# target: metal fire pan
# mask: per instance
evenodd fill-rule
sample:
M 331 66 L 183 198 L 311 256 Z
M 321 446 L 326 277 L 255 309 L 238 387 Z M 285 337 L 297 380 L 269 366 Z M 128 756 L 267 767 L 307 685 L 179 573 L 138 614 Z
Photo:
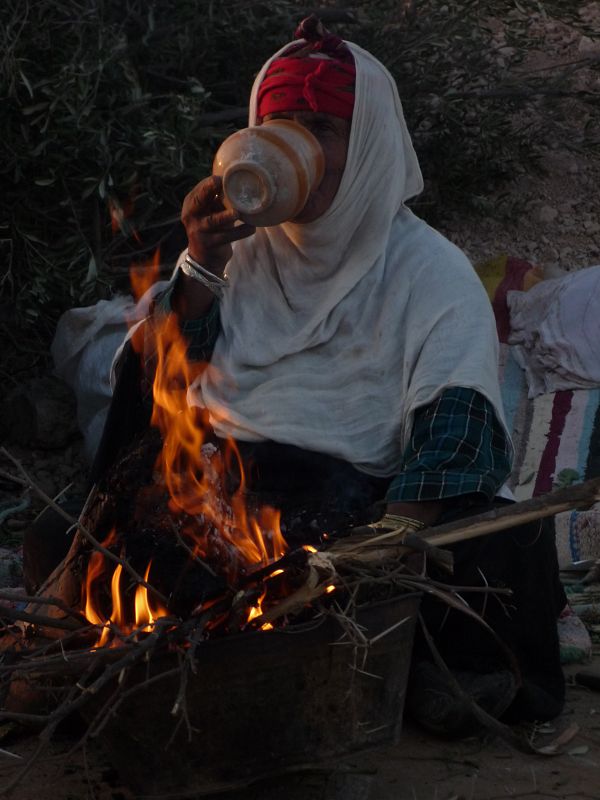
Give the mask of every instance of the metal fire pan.
M 356 620 L 370 640 L 403 619 L 407 620 L 364 650 L 339 641 L 343 631 L 336 620 L 327 616 L 316 628 L 295 627 L 267 632 L 253 632 L 207 642 L 198 648 L 198 673 L 190 675 L 187 693 L 187 709 L 193 732 L 190 740 L 183 724 L 173 736 L 177 720 L 171 713 L 179 688 L 179 679 L 172 677 L 153 683 L 130 696 L 102 732 L 102 744 L 121 777 L 139 796 L 188 797 L 248 784 L 259 778 L 306 764 L 314 765 L 351 752 L 398 740 L 399 736 L 420 594 L 408 594 L 360 608 Z M 130 685 L 177 665 L 176 656 L 165 655 L 127 678 Z

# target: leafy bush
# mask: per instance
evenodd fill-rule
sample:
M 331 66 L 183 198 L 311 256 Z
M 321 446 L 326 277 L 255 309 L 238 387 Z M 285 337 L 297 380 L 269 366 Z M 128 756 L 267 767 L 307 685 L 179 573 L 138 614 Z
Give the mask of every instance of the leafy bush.
M 295 5 L 287 0 L 265 3 L 231 0 L 198 3 L 194 0 L 37 0 L 28 7 L 20 0 L 5 0 L 0 12 L 3 34 L 0 68 L 3 115 L 0 124 L 1 170 L 5 185 L 0 197 L 1 215 L 9 221 L 9 235 L 12 241 L 12 263 L 2 265 L 3 291 L 15 301 L 22 315 L 50 330 L 57 314 L 67 306 L 92 300 L 127 269 L 132 257 L 141 258 L 171 233 L 184 195 L 207 171 L 216 140 L 224 136 L 224 130 L 203 122 L 203 113 L 245 103 L 253 72 L 262 59 L 281 43 L 282 33 L 290 30 L 297 15 Z

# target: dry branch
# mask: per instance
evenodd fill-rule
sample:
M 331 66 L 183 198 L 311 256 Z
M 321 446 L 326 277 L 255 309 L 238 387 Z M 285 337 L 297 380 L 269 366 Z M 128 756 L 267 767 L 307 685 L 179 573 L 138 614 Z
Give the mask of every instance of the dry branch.
M 584 483 L 555 491 L 542 496 L 500 507 L 487 512 L 434 527 L 426 528 L 410 536 L 424 539 L 428 544 L 436 548 L 505 530 L 576 508 L 588 508 L 600 499 L 600 478 L 595 478 Z M 406 552 L 408 542 L 406 533 L 401 529 L 384 533 L 370 540 L 362 535 L 348 537 L 333 545 L 328 552 L 334 563 L 345 561 L 358 561 L 363 563 L 390 560 L 396 558 Z
M 82 623 L 86 623 L 86 618 L 58 598 L 38 596 L 31 596 L 26 594 L 14 593 L 7 591 L 0 591 L 0 600 L 4 600 L 17 603 L 26 603 L 32 606 L 37 606 L 44 605 L 53 606 L 63 611 L 68 615 L 78 620 Z M 4 609 L 0 606 L 0 618 Z
M 392 564 L 415 547 L 408 546 L 419 537 L 434 548 L 494 533 L 575 508 L 589 507 L 600 499 L 600 477 L 579 485 L 564 488 L 537 498 L 501 507 L 488 512 L 433 528 L 427 528 L 416 534 L 410 534 L 410 541 L 403 530 L 392 531 L 369 538 L 362 533 L 335 542 L 327 551 L 308 555 L 306 579 L 301 588 L 255 620 L 257 626 L 270 622 L 307 604 L 313 602 L 327 591 L 328 585 L 339 585 L 339 571 L 351 566 L 374 567 L 378 564 Z M 440 590 L 427 579 L 421 582 L 422 589 L 434 594 Z
M 0 619 L 7 620 L 11 622 L 24 622 L 30 624 L 70 631 L 78 630 L 82 628 L 82 624 L 71 619 L 59 619 L 39 614 L 35 614 L 22 610 L 5 607 L 0 607 Z
M 505 506 L 472 517 L 432 528 L 425 529 L 419 533 L 433 546 L 442 546 L 486 535 L 548 517 L 574 509 L 587 509 L 600 500 L 600 478 L 595 478 L 578 485 L 571 486 L 528 500 Z

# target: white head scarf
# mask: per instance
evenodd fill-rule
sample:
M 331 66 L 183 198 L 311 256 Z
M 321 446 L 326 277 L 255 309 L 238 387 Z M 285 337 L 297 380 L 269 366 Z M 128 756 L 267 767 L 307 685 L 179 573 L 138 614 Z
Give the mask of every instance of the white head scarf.
M 222 329 L 209 366 L 190 390 L 189 403 L 207 407 L 217 434 L 251 442 L 269 439 L 340 457 L 369 474 L 386 476 L 399 472 L 415 409 L 433 400 L 446 386 L 469 386 L 490 398 L 502 420 L 497 377 L 497 342 L 491 309 L 480 282 L 463 254 L 404 207 L 404 202 L 422 190 L 423 182 L 393 77 L 372 55 L 349 42 L 356 66 L 355 100 L 346 165 L 340 186 L 331 207 L 314 222 L 258 229 L 255 236 L 237 243 L 227 268 L 230 284 L 221 303 Z M 257 90 L 270 63 L 288 49 L 286 45 L 263 66 L 254 83 L 250 101 L 250 125 L 256 122 Z

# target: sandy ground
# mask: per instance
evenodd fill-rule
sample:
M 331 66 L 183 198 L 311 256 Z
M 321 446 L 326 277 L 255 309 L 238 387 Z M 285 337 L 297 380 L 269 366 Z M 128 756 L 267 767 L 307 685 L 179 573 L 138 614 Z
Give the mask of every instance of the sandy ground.
M 325 769 L 300 775 L 281 776 L 220 797 L 230 800 L 386 800 L 499 800 L 503 798 L 597 800 L 600 796 L 600 693 L 571 684 L 568 689 L 564 713 L 551 724 L 536 730 L 531 725 L 520 731 L 539 747 L 547 746 L 564 730 L 576 723 L 579 730 L 558 756 L 524 755 L 497 739 L 473 738 L 452 742 L 428 736 L 407 721 L 399 744 L 342 759 Z M 64 734 L 55 740 L 46 758 L 30 771 L 12 794 L 20 800 L 38 800 L 42 797 L 54 800 L 130 800 L 140 797 L 127 789 L 96 747 L 88 747 L 86 754 L 66 755 L 76 738 Z M 27 757 L 34 750 L 36 739 L 28 737 L 4 746 L 9 752 Z M 13 760 L 0 751 L 0 785 L 4 785 L 14 774 Z M 572 676 L 579 670 L 600 670 L 600 657 L 596 656 L 593 664 L 569 667 L 567 673 Z

